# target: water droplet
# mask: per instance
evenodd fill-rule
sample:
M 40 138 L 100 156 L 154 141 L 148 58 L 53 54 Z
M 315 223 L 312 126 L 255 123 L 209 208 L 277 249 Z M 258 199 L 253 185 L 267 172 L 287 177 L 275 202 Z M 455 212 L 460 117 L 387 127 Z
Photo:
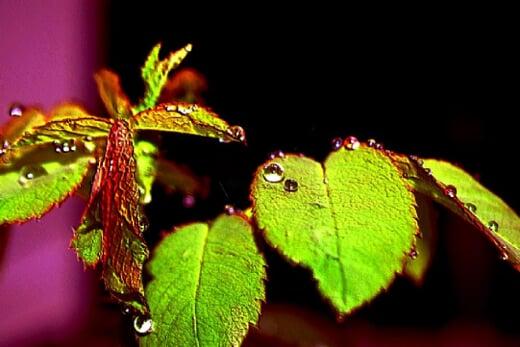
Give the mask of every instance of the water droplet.
M 284 170 L 282 166 L 280 164 L 276 163 L 271 163 L 267 165 L 266 165 L 263 170 L 263 176 L 265 180 L 271 183 L 276 183 L 282 181 L 284 177 Z
M 149 223 L 146 217 L 142 215 L 138 222 L 139 228 L 141 233 L 144 233 L 149 227 Z
M 509 258 L 508 254 L 504 252 L 505 253 L 502 253 L 500 258 L 505 261 L 509 259 Z
M 290 179 L 287 179 L 284 184 L 284 190 L 288 192 L 296 192 L 298 189 L 298 182 L 294 180 Z
M 24 166 L 21 170 L 19 179 L 18 180 L 19 184 L 23 185 L 23 186 L 27 184 L 29 181 L 47 174 L 47 171 L 41 166 Z
M 131 311 L 130 307 L 126 306 L 122 306 L 121 309 L 121 313 L 124 315 L 128 315 L 132 312 Z
M 5 154 L 6 152 L 6 150 L 2 148 L 0 148 L 0 156 Z
M 93 165 L 97 163 L 97 162 L 96 158 L 93 158 L 93 157 L 89 159 L 88 162 L 89 164 Z
M 331 141 L 332 149 L 335 151 L 339 150 L 343 145 L 343 139 L 339 137 L 336 137 Z
M 376 143 L 375 145 L 375 149 L 380 150 L 384 150 L 384 145 L 380 143 Z
M 6 150 L 7 149 L 8 149 L 10 145 L 8 140 L 4 140 L 2 145 L 2 149 Z
M 151 318 L 147 317 L 140 316 L 136 316 L 133 323 L 134 330 L 139 334 L 144 335 L 151 333 L 153 330 L 153 322 Z
M 280 150 L 278 150 L 273 152 L 269 155 L 269 159 L 274 160 L 272 159 L 280 158 L 284 158 L 285 156 L 284 152 Z
M 12 117 L 20 117 L 23 115 L 24 107 L 20 104 L 13 104 L 9 109 L 9 115 Z
M 429 176 L 432 176 L 432 172 L 431 169 L 427 168 L 424 168 L 425 173 Z
M 177 110 L 177 106 L 173 105 L 166 105 L 165 108 L 166 111 L 169 112 L 173 112 Z
M 476 213 L 477 209 L 476 205 L 475 205 L 472 203 L 468 203 L 465 205 L 468 210 L 472 213 Z
M 224 210 L 227 216 L 228 215 L 233 215 L 237 212 L 236 211 L 235 207 L 229 204 L 227 204 L 226 206 L 225 204 Z
M 181 105 L 177 105 L 176 108 L 177 111 L 183 115 L 187 115 L 193 112 L 193 108 L 188 106 Z M 168 112 L 168 108 L 170 105 L 167 106 L 167 110 Z
M 493 220 L 489 221 L 488 225 L 488 229 L 493 232 L 498 232 L 498 230 L 499 226 L 497 222 Z
M 350 150 L 355 150 L 359 148 L 360 147 L 360 143 L 356 137 L 352 136 L 348 136 L 344 141 L 344 147 Z
M 409 254 L 409 257 L 413 260 L 417 258 L 419 254 L 417 250 L 415 248 L 411 250 Z
M 449 185 L 444 188 L 444 194 L 449 197 L 451 198 L 455 198 L 457 193 L 457 189 L 453 185 Z
M 85 141 L 89 142 L 93 140 L 92 136 L 86 136 L 85 138 L 84 136 L 84 141 Z
M 226 132 L 234 139 L 240 141 L 238 142 L 243 142 L 247 139 L 246 138 L 245 132 L 243 128 L 239 126 L 232 126 L 228 128 Z
M 375 147 L 377 145 L 377 141 L 374 139 L 368 139 L 367 141 L 367 145 L 370 147 Z
M 186 52 L 191 52 L 192 50 L 192 44 L 187 44 L 184 48 Z
M 64 142 L 61 148 L 61 151 L 64 153 L 68 153 L 70 150 L 69 144 L 68 142 Z
M 185 195 L 182 200 L 182 205 L 186 208 L 193 208 L 196 202 L 196 200 L 194 196 L 192 195 Z

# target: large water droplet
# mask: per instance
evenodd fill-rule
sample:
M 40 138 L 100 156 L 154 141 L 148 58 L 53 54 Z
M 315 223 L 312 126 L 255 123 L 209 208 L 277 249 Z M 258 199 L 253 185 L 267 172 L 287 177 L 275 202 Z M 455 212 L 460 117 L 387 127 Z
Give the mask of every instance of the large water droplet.
M 344 147 L 350 150 L 354 150 L 359 148 L 360 147 L 360 143 L 356 137 L 352 136 L 348 136 L 344 141 Z
M 140 316 L 136 316 L 133 323 L 134 330 L 139 334 L 144 335 L 151 333 L 153 330 L 153 322 L 151 318 L 147 317 Z
M 488 225 L 488 229 L 493 232 L 498 232 L 498 230 L 499 226 L 497 222 L 493 220 L 489 221 Z
M 477 209 L 476 205 L 475 205 L 472 203 L 466 203 L 466 207 L 470 212 L 474 214 L 475 212 L 476 214 Z
M 227 133 L 234 139 L 239 141 L 240 142 L 244 142 L 246 138 L 245 132 L 243 128 L 239 126 L 232 126 L 227 129 Z
M 20 104 L 13 104 L 9 109 L 9 115 L 12 117 L 20 117 L 23 115 L 24 107 Z
M 284 170 L 282 166 L 280 164 L 276 163 L 271 163 L 267 165 L 266 165 L 263 170 L 263 176 L 265 180 L 271 183 L 276 183 L 282 181 L 284 177 Z
M 284 190 L 288 192 L 296 192 L 298 189 L 298 183 L 296 180 L 288 179 L 284 182 Z
M 449 185 L 444 188 L 444 194 L 449 197 L 451 198 L 455 198 L 457 193 L 457 189 L 453 185 Z
M 342 147 L 343 143 L 343 139 L 339 137 L 335 137 L 331 142 L 332 149 L 335 151 L 339 150 Z
M 226 215 L 234 215 L 236 212 L 236 210 L 234 206 L 229 204 L 227 204 L 226 206 L 225 204 L 224 210 Z

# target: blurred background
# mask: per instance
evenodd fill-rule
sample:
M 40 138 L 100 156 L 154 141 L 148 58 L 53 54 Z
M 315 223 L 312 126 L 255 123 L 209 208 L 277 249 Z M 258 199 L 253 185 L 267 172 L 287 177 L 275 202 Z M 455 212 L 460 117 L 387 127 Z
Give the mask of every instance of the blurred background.
M 203 95 L 205 102 L 230 123 L 242 125 L 248 134 L 248 146 L 224 145 L 208 139 L 186 136 L 164 136 L 162 142 L 166 157 L 191 167 L 197 175 L 211 177 L 209 196 L 187 209 L 182 203 L 184 197 L 157 189 L 147 211 L 151 224 L 148 241 L 155 244 L 161 232 L 179 223 L 213 218 L 229 203 L 245 209 L 248 205 L 248 187 L 254 171 L 273 150 L 302 153 L 321 161 L 327 156 L 332 137 L 354 135 L 360 139 L 375 138 L 391 150 L 451 160 L 479 177 L 480 181 L 520 212 L 519 185 L 517 181 L 518 56 L 514 22 L 490 9 L 418 9 L 407 17 L 410 8 L 345 9 L 317 3 L 288 7 L 254 4 L 213 10 L 200 3 L 152 2 L 131 4 L 121 1 L 0 1 L 0 105 L 4 121 L 11 101 L 38 104 L 48 108 L 62 100 L 77 100 L 97 115 L 104 112 L 95 91 L 92 73 L 103 65 L 117 71 L 129 96 L 136 101 L 144 92 L 139 69 L 151 48 L 160 40 L 164 53 L 192 42 L 194 49 L 182 66 L 196 69 L 206 78 L 207 90 Z M 260 346 L 519 346 L 520 275 L 504 262 L 482 235 L 439 207 L 436 250 L 430 268 L 421 287 L 401 277 L 387 291 L 341 323 L 335 322 L 333 311 L 320 298 L 307 272 L 287 264 L 263 244 L 269 264 L 268 301 L 257 329 L 252 329 L 245 345 Z M 84 272 L 68 244 L 83 203 L 74 199 L 41 220 L 2 233 L 6 244 L 0 274 L 0 346 L 134 345 L 130 321 L 108 300 L 92 271 Z

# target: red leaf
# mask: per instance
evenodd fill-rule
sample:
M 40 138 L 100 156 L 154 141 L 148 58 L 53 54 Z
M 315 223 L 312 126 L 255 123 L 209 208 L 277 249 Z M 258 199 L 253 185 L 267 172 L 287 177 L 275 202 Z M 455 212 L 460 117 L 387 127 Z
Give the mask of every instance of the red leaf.
M 97 218 L 100 218 L 103 231 L 103 241 L 101 259 L 103 266 L 103 279 L 107 288 L 115 298 L 143 313 L 147 313 L 148 309 L 144 297 L 142 278 L 143 263 L 148 257 L 148 250 L 142 237 L 145 221 L 139 202 L 139 194 L 136 179 L 136 162 L 134 158 L 133 134 L 126 121 L 122 120 L 116 120 L 110 130 L 104 157 L 98 167 L 93 181 L 90 199 L 85 214 L 92 208 L 98 208 L 99 212 Z

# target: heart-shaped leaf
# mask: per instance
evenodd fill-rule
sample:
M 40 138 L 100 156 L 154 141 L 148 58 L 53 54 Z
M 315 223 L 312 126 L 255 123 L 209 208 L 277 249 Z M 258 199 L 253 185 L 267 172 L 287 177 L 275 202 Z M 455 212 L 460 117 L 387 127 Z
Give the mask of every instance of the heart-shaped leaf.
M 410 252 L 414 245 L 414 239 L 417 229 L 414 195 L 386 153 L 360 144 L 356 140 L 355 144 L 349 143 L 348 148 L 342 148 L 330 154 L 323 165 L 306 157 L 291 155 L 271 160 L 259 168 L 254 179 L 251 196 L 254 206 L 254 215 L 269 244 L 291 261 L 310 269 L 323 296 L 330 301 L 340 315 L 344 315 L 359 307 L 389 286 L 397 273 L 401 272 Z

